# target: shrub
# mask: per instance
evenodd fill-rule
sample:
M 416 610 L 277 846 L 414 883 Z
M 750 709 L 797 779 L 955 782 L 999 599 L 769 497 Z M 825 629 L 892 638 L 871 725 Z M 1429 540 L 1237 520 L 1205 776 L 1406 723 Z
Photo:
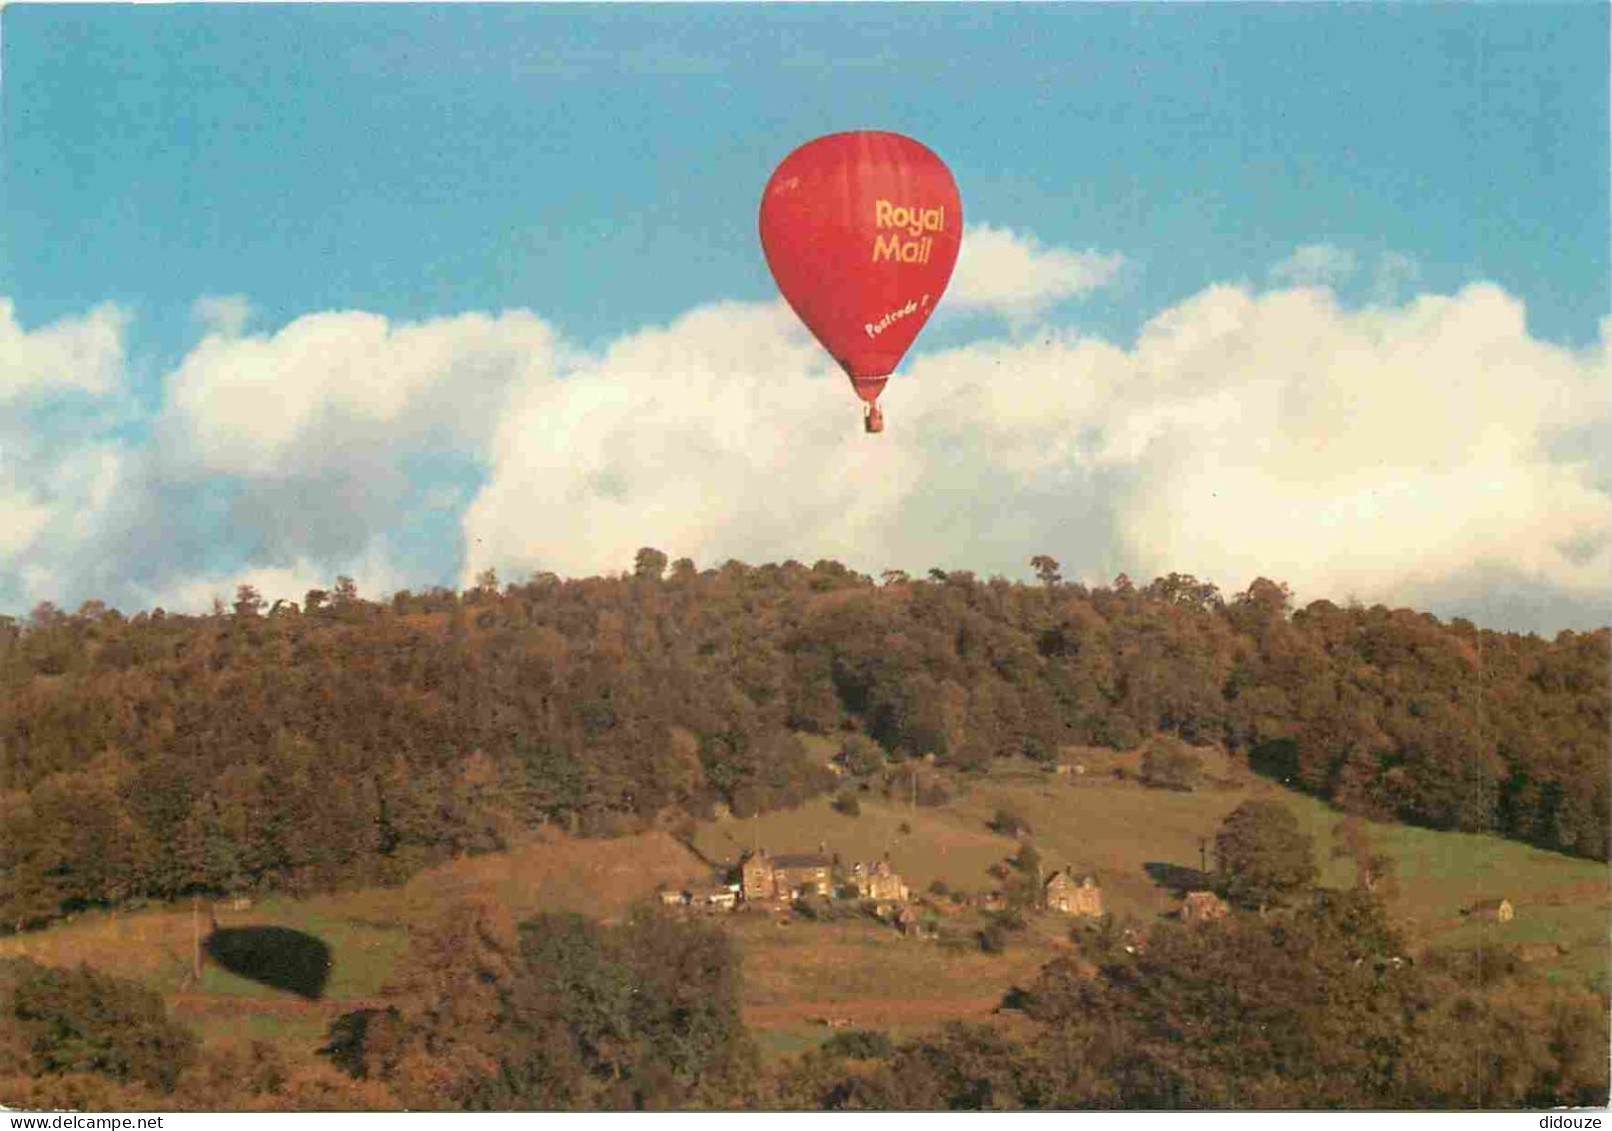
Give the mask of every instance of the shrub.
M 852 1029 L 834 1035 L 822 1047 L 827 1054 L 852 1059 L 880 1059 L 888 1056 L 893 1050 L 893 1043 L 884 1033 L 871 1030 Z
M 1203 780 L 1202 757 L 1184 743 L 1171 737 L 1160 735 L 1149 741 L 1144 749 L 1141 760 L 1141 777 L 1144 784 L 1151 787 L 1185 791 L 1193 791 Z
M 988 825 L 993 831 L 1005 836 L 1016 836 L 1021 834 L 1029 834 L 1032 830 L 1027 820 L 1015 810 L 1005 807 L 997 809 L 992 819 Z

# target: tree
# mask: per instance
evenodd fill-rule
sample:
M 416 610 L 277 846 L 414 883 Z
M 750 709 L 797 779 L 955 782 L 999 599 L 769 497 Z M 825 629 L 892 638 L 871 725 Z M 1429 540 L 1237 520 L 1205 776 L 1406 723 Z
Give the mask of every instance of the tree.
M 884 766 L 884 754 L 878 744 L 861 734 L 851 733 L 841 743 L 838 759 L 847 772 L 855 776 L 867 776 L 878 772 Z
M 254 587 L 248 584 L 242 584 L 237 587 L 237 593 L 233 608 L 236 615 L 240 617 L 255 617 L 260 613 L 265 603 L 259 591 Z
M 337 578 L 331 597 L 333 606 L 339 610 L 349 608 L 356 605 L 359 599 L 355 581 L 350 576 L 342 575 Z
M 992 830 L 1003 836 L 1011 836 L 1028 835 L 1032 831 L 1029 823 L 1019 811 L 1009 807 L 1002 807 L 997 809 L 988 825 Z
M 649 547 L 643 547 L 636 552 L 634 563 L 634 576 L 641 580 L 657 581 L 662 578 L 668 563 L 668 556 L 662 551 Z
M 1030 563 L 1040 581 L 1050 589 L 1058 584 L 1063 579 L 1060 572 L 1060 563 L 1049 555 L 1041 554 L 1032 558 Z
M 1202 780 L 1202 757 L 1184 743 L 1169 736 L 1159 735 L 1150 740 L 1144 748 L 1141 761 L 1141 774 L 1144 785 L 1181 791 L 1193 791 Z
M 1215 838 L 1216 863 L 1228 893 L 1236 903 L 1262 908 L 1285 900 L 1314 883 L 1319 873 L 1315 858 L 1313 838 L 1301 831 L 1292 812 L 1278 802 L 1256 800 L 1244 802 L 1225 819 Z

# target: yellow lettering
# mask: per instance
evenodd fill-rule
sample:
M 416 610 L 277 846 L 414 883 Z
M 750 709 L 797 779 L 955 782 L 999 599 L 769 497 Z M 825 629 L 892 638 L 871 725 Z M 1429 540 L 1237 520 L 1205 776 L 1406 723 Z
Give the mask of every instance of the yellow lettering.
M 882 227 L 891 226 L 891 220 L 892 204 L 886 200 L 877 200 L 875 204 L 875 219 L 876 227 Z
M 879 262 L 884 260 L 898 258 L 900 242 L 897 234 L 891 232 L 890 236 L 876 237 L 872 257 L 873 262 Z

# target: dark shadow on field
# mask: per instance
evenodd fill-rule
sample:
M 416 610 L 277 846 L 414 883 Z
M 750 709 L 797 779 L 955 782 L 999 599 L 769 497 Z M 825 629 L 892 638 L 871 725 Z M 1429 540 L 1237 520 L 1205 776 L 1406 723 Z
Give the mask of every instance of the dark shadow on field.
M 208 955 L 223 969 L 260 984 L 293 993 L 310 1000 L 318 1000 L 324 992 L 332 964 L 331 950 L 325 942 L 315 936 L 289 928 L 272 926 L 214 928 L 205 943 Z
M 1170 890 L 1177 895 L 1185 895 L 1188 891 L 1215 890 L 1216 878 L 1213 874 L 1197 869 L 1166 862 L 1146 862 L 1143 869 L 1155 883 Z

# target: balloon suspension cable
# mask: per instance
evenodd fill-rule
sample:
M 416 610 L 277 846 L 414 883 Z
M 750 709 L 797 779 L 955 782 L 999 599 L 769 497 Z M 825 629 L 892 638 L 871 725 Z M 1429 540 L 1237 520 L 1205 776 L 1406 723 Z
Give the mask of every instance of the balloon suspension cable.
M 876 402 L 864 402 L 864 424 L 865 432 L 871 434 L 883 433 L 884 428 L 883 412 Z

